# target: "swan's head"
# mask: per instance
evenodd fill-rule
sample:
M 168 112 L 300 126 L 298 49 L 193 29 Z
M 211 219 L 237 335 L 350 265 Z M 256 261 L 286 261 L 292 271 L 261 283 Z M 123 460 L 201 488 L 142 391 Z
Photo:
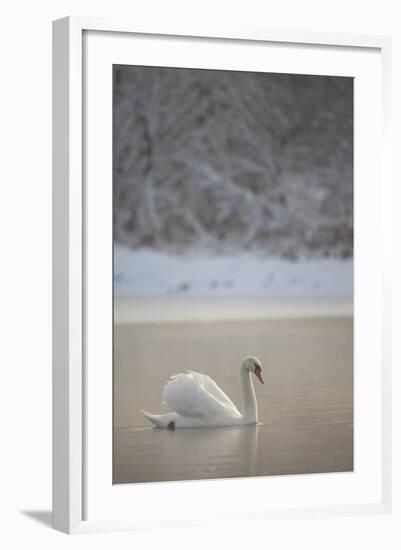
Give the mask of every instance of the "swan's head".
M 255 357 L 251 356 L 249 356 L 244 359 L 242 363 L 242 367 L 250 372 L 253 372 L 260 382 L 263 384 L 264 382 L 262 374 L 262 369 L 260 361 Z

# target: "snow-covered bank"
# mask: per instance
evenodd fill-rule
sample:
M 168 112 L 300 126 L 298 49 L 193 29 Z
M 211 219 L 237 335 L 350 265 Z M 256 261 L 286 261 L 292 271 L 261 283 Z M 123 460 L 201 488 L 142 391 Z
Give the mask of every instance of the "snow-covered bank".
M 321 259 L 290 261 L 282 258 L 272 258 L 244 253 L 230 256 L 190 255 L 173 255 L 149 249 L 132 250 L 119 246 L 115 246 L 114 255 L 114 280 L 115 296 L 120 298 L 149 297 L 226 297 L 256 297 L 265 298 L 292 297 L 311 298 L 326 297 L 351 298 L 353 293 L 353 260 Z
M 115 287 L 114 318 L 117 323 L 135 322 L 202 321 L 239 319 L 266 319 L 340 316 L 352 316 L 353 276 L 353 262 L 349 260 L 328 259 L 293 261 L 277 258 L 271 258 L 242 253 L 236 256 L 186 255 L 173 255 L 148 249 L 133 251 L 116 245 L 114 253 L 114 275 Z

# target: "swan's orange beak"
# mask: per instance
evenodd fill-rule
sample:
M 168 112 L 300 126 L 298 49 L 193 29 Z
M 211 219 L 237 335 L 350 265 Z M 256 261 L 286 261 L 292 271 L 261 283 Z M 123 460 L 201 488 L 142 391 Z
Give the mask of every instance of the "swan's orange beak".
M 262 376 L 262 372 L 260 370 L 256 372 L 255 373 L 255 374 L 261 383 L 264 384 L 264 381 Z

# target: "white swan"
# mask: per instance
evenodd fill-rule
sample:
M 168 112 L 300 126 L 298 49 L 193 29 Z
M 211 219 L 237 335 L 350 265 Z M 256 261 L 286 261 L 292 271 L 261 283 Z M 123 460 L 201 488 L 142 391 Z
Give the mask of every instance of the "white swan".
M 251 376 L 252 371 L 262 384 L 264 383 L 260 361 L 256 357 L 249 356 L 242 361 L 240 373 L 243 404 L 243 414 L 241 414 L 233 402 L 218 386 L 209 376 L 191 371 L 173 376 L 166 384 L 163 391 L 163 400 L 175 412 L 159 415 L 152 414 L 142 411 L 146 418 L 159 428 L 192 428 L 230 426 L 256 424 L 258 420 L 257 404 Z

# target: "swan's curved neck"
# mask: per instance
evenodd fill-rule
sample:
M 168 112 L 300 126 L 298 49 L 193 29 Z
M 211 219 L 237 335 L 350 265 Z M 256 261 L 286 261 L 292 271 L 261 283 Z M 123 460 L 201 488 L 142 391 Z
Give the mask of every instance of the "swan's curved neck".
M 250 371 L 249 371 L 243 366 L 241 366 L 241 383 L 243 406 L 243 419 L 244 423 L 249 423 L 249 424 L 258 422 L 258 415 L 256 398 Z

